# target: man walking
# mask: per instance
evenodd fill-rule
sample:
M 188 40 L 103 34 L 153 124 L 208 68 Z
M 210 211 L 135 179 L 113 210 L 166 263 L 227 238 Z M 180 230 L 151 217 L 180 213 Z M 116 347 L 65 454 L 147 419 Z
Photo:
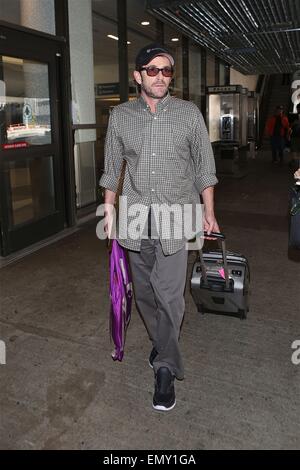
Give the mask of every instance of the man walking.
M 204 203 L 203 226 L 209 232 L 220 231 L 214 214 L 214 186 L 217 182 L 212 149 L 202 115 L 196 105 L 170 96 L 168 89 L 173 76 L 174 58 L 166 48 L 158 44 L 151 44 L 141 49 L 137 56 L 134 78 L 140 89 L 140 96 L 137 100 L 124 103 L 114 108 L 110 116 L 105 149 L 105 170 L 99 184 L 105 188 L 106 220 L 108 227 L 111 221 L 109 207 L 114 204 L 123 158 L 126 162 L 126 167 L 122 195 L 127 197 L 128 208 L 138 203 L 145 216 L 145 226 L 140 237 L 119 238 L 119 243 L 128 250 L 132 273 L 136 303 L 146 327 L 153 346 L 148 360 L 155 373 L 155 388 L 153 398 L 153 409 L 164 411 L 170 410 L 176 405 L 174 379 L 184 379 L 183 363 L 179 346 L 179 334 L 184 312 L 184 292 L 186 280 L 187 262 L 186 237 L 174 236 L 176 220 L 171 221 L 170 235 L 164 237 L 158 217 L 153 223 L 154 206 L 161 205 L 167 210 L 176 203 L 180 208 L 189 203 L 194 207 L 200 203 L 199 193 Z M 120 230 L 124 224 L 120 210 Z
M 267 121 L 266 126 L 266 131 L 271 140 L 272 158 L 272 162 L 276 163 L 278 160 L 277 156 L 279 156 L 279 161 L 281 165 L 283 162 L 283 154 L 285 146 L 286 140 L 289 136 L 289 123 L 288 119 L 284 114 L 282 106 L 277 106 L 274 115 L 270 117 Z

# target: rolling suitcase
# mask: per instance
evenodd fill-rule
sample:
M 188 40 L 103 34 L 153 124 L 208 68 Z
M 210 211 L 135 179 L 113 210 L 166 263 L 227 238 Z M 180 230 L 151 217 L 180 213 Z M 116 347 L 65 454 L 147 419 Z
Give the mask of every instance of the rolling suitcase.
M 300 249 L 300 186 L 300 182 L 293 185 L 291 189 L 290 204 L 290 213 L 289 234 L 289 247 L 297 249 Z
M 250 276 L 249 265 L 246 258 L 243 255 L 230 252 L 226 252 L 225 241 L 225 235 L 218 233 L 214 233 L 210 234 L 221 241 L 222 250 L 203 252 L 199 250 L 199 259 L 194 263 L 191 280 L 191 293 L 199 312 L 220 313 L 241 317 L 241 319 L 245 319 L 249 310 L 249 290 Z

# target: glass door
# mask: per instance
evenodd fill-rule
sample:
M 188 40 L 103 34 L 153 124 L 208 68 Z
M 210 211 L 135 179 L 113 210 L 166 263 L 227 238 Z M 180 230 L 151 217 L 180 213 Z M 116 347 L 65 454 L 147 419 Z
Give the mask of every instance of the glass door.
M 63 229 L 64 225 L 64 194 L 62 172 L 62 160 L 60 140 L 60 118 L 59 113 L 60 99 L 58 73 L 60 52 L 56 44 L 45 38 L 35 40 L 25 33 L 16 32 L 17 36 L 22 34 L 24 42 L 20 44 L 15 40 L 15 47 L 0 43 L 0 162 L 1 252 L 3 256 L 43 239 Z

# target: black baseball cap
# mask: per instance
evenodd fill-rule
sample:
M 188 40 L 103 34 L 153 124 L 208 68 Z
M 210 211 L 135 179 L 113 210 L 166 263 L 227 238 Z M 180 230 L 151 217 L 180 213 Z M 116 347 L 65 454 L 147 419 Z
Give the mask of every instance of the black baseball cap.
M 148 64 L 154 57 L 159 56 L 163 56 L 167 57 L 170 61 L 171 65 L 174 66 L 175 61 L 173 56 L 171 52 L 163 46 L 157 43 L 152 43 L 142 48 L 138 53 L 136 57 L 136 70 L 137 70 L 141 67 Z

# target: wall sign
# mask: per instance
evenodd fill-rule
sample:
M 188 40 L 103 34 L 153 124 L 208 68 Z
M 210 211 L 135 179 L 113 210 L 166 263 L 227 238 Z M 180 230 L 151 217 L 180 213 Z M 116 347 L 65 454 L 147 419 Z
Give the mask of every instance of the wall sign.
M 32 121 L 32 116 L 33 118 L 32 112 L 32 108 L 30 104 L 26 103 L 23 107 L 23 121 L 26 125 L 27 124 Z
M 241 85 L 231 85 L 227 86 L 208 86 L 207 89 L 208 93 L 212 93 L 219 92 L 223 93 L 228 92 L 240 92 L 240 94 L 243 90 Z
M 29 146 L 27 142 L 24 141 L 24 142 L 9 143 L 5 144 L 2 145 L 3 150 L 8 150 L 12 149 L 25 148 Z

